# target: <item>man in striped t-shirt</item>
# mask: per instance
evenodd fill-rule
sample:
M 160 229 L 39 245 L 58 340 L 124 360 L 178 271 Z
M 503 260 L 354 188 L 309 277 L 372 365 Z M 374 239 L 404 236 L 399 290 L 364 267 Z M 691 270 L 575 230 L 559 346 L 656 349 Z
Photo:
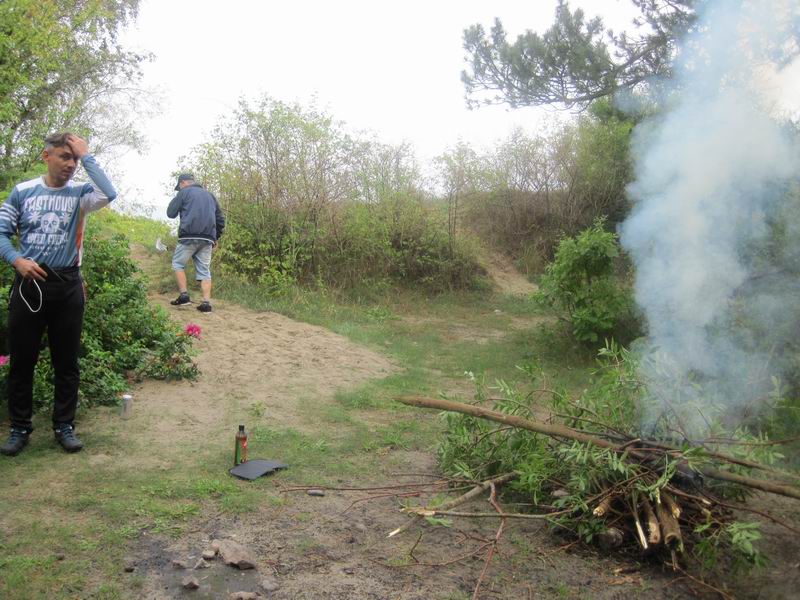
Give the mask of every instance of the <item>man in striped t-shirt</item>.
M 42 176 L 16 185 L 0 208 L 0 256 L 15 268 L 16 274 L 9 296 L 8 321 L 10 368 L 8 379 L 8 398 L 11 435 L 0 448 L 0 453 L 13 456 L 24 448 L 32 431 L 32 393 L 33 375 L 43 334 L 47 330 L 54 376 L 54 403 L 52 419 L 55 437 L 66 451 L 75 452 L 82 448 L 82 442 L 75 436 L 73 423 L 78 400 L 79 371 L 78 357 L 85 301 L 85 292 L 80 272 L 83 238 L 86 215 L 107 205 L 116 197 L 115 189 L 88 149 L 87 141 L 69 132 L 48 136 L 41 156 L 48 171 Z M 91 182 L 79 183 L 70 181 L 80 163 Z M 19 248 L 11 241 L 16 234 Z

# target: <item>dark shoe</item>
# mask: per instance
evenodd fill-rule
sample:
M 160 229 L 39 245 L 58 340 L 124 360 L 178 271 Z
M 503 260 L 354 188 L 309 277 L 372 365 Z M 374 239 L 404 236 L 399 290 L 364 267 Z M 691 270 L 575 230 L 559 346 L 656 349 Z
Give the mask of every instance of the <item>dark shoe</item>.
M 66 424 L 62 424 L 54 429 L 55 438 L 66 452 L 77 452 L 81 450 L 84 444 L 74 435 L 74 429 L 72 425 Z
M 197 310 L 201 312 L 212 312 L 212 307 L 209 301 L 204 301 L 199 305 L 197 306 Z
M 7 440 L 0 448 L 0 453 L 9 456 L 16 456 L 27 445 L 29 437 L 29 432 L 25 429 L 17 427 L 11 427 L 9 438 Z
M 182 306 L 186 305 L 191 304 L 191 301 L 188 292 L 182 292 L 176 299 L 171 301 L 170 304 L 174 306 Z

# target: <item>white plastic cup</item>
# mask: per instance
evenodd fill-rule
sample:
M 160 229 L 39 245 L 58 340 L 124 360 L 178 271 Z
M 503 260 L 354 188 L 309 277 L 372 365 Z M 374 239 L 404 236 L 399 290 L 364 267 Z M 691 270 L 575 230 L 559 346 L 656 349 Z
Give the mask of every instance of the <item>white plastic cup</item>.
M 127 419 L 131 416 L 132 412 L 133 397 L 129 394 L 123 394 L 120 414 L 123 419 Z

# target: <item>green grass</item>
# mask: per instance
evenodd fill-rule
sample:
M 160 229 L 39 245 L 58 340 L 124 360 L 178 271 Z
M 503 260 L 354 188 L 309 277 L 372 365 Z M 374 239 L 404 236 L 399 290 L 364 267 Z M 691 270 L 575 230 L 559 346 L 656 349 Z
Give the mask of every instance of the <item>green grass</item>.
M 124 235 L 133 243 L 140 244 L 147 248 L 153 248 L 157 239 L 161 238 L 165 244 L 171 236 L 170 225 L 160 221 L 156 221 L 145 217 L 125 215 L 112 210 L 103 210 L 92 214 L 93 223 L 98 225 L 107 233 Z
M 434 414 L 398 404 L 392 398 L 403 395 L 441 395 L 470 400 L 472 393 L 466 370 L 489 382 L 500 378 L 512 383 L 524 378 L 515 365 L 535 361 L 563 386 L 576 390 L 585 385 L 587 368 L 594 359 L 555 326 L 541 331 L 539 323 L 548 318 L 531 301 L 479 292 L 450 293 L 431 297 L 418 292 L 378 286 L 345 294 L 327 289 L 290 289 L 280 294 L 215 275 L 215 296 L 259 311 L 271 311 L 326 328 L 390 357 L 398 368 L 392 375 L 349 389 L 336 391 L 334 403 L 317 403 L 315 398 L 301 398 L 301 408 L 309 423 L 318 423 L 313 432 L 274 426 L 264 403 L 233 391 L 221 395 L 218 402 L 236 404 L 248 414 L 250 455 L 280 458 L 291 466 L 277 475 L 287 485 L 337 486 L 342 481 L 378 481 L 401 462 L 398 456 L 407 451 L 434 452 L 442 423 Z M 47 415 L 36 416 L 37 442 L 14 460 L 0 460 L 0 598 L 44 597 L 133 598 L 143 582 L 121 576 L 120 564 L 127 548 L 143 533 L 180 536 L 198 519 L 212 513 L 235 514 L 286 507 L 293 499 L 274 490 L 274 477 L 245 482 L 225 476 L 232 448 L 210 445 L 199 452 L 189 441 L 176 447 L 167 467 L 125 468 L 111 461 L 98 465 L 89 461 L 92 455 L 120 456 L 118 437 L 123 431 L 102 409 L 94 409 L 85 419 L 103 424 L 80 431 L 92 453 L 60 454 L 54 444 L 41 442 L 49 427 Z M 159 254 L 149 250 L 156 236 L 164 235 L 166 226 L 101 212 L 107 230 L 125 234 L 148 249 L 145 263 L 152 288 L 162 292 L 174 290 L 168 252 Z M 144 455 L 150 450 L 132 443 L 125 453 Z M 295 542 L 311 552 L 316 543 L 310 537 Z

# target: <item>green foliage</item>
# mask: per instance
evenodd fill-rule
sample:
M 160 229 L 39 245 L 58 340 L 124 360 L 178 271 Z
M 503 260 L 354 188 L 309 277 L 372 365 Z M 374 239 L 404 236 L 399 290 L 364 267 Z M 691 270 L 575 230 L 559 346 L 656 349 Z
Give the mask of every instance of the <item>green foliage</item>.
M 618 508 L 637 506 L 640 498 L 647 497 L 653 503 L 659 502 L 668 485 L 675 486 L 676 480 L 712 461 L 709 451 L 731 452 L 729 445 L 720 447 L 718 443 L 732 442 L 738 449 L 734 456 L 769 464 L 781 458 L 763 435 L 754 435 L 744 430 L 724 431 L 719 425 L 704 444 L 675 446 L 681 450 L 662 454 L 662 464 L 628 459 L 628 449 L 622 452 L 578 441 L 554 442 L 554 438 L 518 428 L 505 426 L 464 414 L 442 413 L 446 430 L 437 452 L 443 472 L 455 477 L 483 481 L 499 474 L 513 472 L 518 476 L 505 488 L 506 500 L 554 507 L 559 510 L 548 519 L 560 528 L 566 528 L 587 543 L 609 525 L 592 511 L 603 497 L 616 489 Z M 475 403 L 509 415 L 515 415 L 542 423 L 544 413 L 553 421 L 599 438 L 614 439 L 669 439 L 675 428 L 665 421 L 653 426 L 643 416 L 652 413 L 642 405 L 653 401 L 640 377 L 638 361 L 630 352 L 612 343 L 600 352 L 593 380 L 578 398 L 573 398 L 564 390 L 552 386 L 537 367 L 530 364 L 520 368 L 530 378 L 529 393 L 500 381 L 489 388 L 482 379 L 471 377 L 476 385 Z M 760 537 L 757 524 L 733 521 L 723 516 L 729 513 L 704 510 L 705 521 L 682 534 L 689 553 L 704 568 L 712 568 L 722 556 L 738 569 L 763 566 L 766 560 L 754 544 Z M 742 490 L 730 485 L 706 484 L 716 497 L 741 497 Z
M 586 19 L 582 9 L 570 10 L 567 0 L 560 0 L 556 9 L 554 24 L 542 35 L 528 30 L 513 43 L 508 42 L 501 22 L 496 20 L 488 36 L 482 25 L 474 25 L 464 32 L 464 46 L 470 58 L 470 71 L 462 74 L 468 96 L 472 96 L 471 104 L 504 102 L 514 106 L 553 104 L 584 107 L 595 99 L 613 94 L 621 89 L 634 90 L 649 79 L 669 74 L 676 41 L 695 21 L 694 0 L 663 3 L 640 0 L 634 2 L 641 12 L 641 18 L 635 23 L 639 32 L 614 34 L 606 31 L 600 18 Z M 496 92 L 495 96 L 474 98 L 484 92 Z
M 462 240 L 457 241 L 420 190 L 420 176 L 408 147 L 393 147 L 347 134 L 339 123 L 317 109 L 285 104 L 264 97 L 255 107 L 243 102 L 236 114 L 216 131 L 213 141 L 198 149 L 192 167 L 219 198 L 228 222 L 216 256 L 222 272 L 279 290 L 298 282 L 350 287 L 368 282 L 390 281 L 395 283 L 421 285 L 436 290 L 470 287 L 479 272 L 472 248 Z
M 695 528 L 695 533 L 703 536 L 693 549 L 693 554 L 703 569 L 710 570 L 717 566 L 722 557 L 729 558 L 731 566 L 731 570 L 735 573 L 745 572 L 754 567 L 759 568 L 766 566 L 768 560 L 753 544 L 763 537 L 759 531 L 761 523 L 736 521 L 720 528 L 713 528 L 713 523 L 709 521 L 700 525 Z
M 462 147 L 445 155 L 450 170 L 445 171 L 447 185 L 460 191 L 451 197 L 458 198 L 459 218 L 491 246 L 513 256 L 526 272 L 540 273 L 548 261 L 552 260 L 557 243 L 564 235 L 572 236 L 589 226 L 598 218 L 604 218 L 611 226 L 623 220 L 629 209 L 625 191 L 633 176 L 629 150 L 630 135 L 634 122 L 613 110 L 607 101 L 602 100 L 593 104 L 590 111 L 572 123 L 556 127 L 552 131 L 532 136 L 517 130 L 492 150 L 473 157 Z
M 171 378 L 193 378 L 198 372 L 191 358 L 191 338 L 171 322 L 163 310 L 148 304 L 144 279 L 128 255 L 129 245 L 127 238 L 117 235 L 110 239 L 100 236 L 96 225 L 91 222 L 86 232 L 84 260 L 82 270 L 87 297 L 79 362 L 81 371 L 80 400 L 85 405 L 116 403 L 120 393 L 129 388 L 129 379 L 140 377 Z M 48 352 L 46 348 L 41 354 L 34 376 L 34 405 L 37 410 L 49 407 L 52 401 L 52 369 Z M 7 267 L 0 272 L 0 284 L 7 295 L 13 277 L 13 269 Z M 7 305 L 3 303 L 0 309 L 0 339 L 6 340 Z M 0 366 L 0 393 L 5 398 L 7 369 Z
M 624 188 L 633 180 L 633 170 L 629 146 L 634 123 L 632 119 L 613 110 L 609 101 L 604 99 L 594 102 L 589 109 L 592 116 L 584 116 L 579 120 L 574 143 L 575 195 L 582 217 L 591 219 L 603 216 L 610 225 L 622 222 L 627 215 L 629 207 Z
M 133 126 L 124 120 L 124 109 L 114 104 L 113 93 L 124 85 L 128 87 L 139 78 L 139 65 L 144 57 L 123 50 L 118 42 L 117 33 L 136 16 L 139 0 L 88 0 L 78 3 L 68 0 L 4 0 L 0 5 L 0 145 L 0 190 L 4 190 L 30 172 L 42 148 L 42 139 L 50 133 L 68 127 L 110 145 L 137 144 Z
M 540 283 L 539 300 L 554 309 L 570 322 L 574 336 L 580 341 L 594 343 L 610 336 L 626 322 L 632 320 L 632 299 L 629 291 L 614 275 L 615 259 L 620 255 L 616 234 L 605 231 L 603 220 L 597 220 L 594 225 L 573 238 L 563 238 L 557 248 L 554 261 L 548 265 Z
M 165 223 L 142 216 L 135 216 L 118 212 L 112 208 L 94 213 L 91 218 L 93 223 L 106 234 L 110 233 L 124 236 L 131 244 L 139 244 L 152 249 L 156 239 L 161 238 L 165 241 L 171 236 L 170 226 Z

